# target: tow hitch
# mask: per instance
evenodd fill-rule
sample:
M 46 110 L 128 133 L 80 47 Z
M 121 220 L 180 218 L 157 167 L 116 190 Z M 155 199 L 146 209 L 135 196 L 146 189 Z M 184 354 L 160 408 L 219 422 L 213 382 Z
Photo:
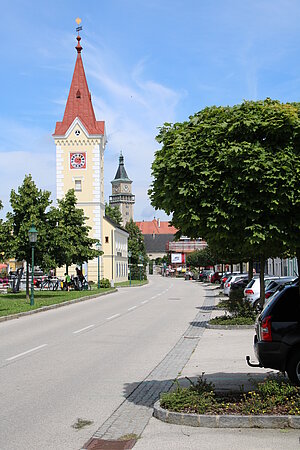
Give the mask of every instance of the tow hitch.
M 263 367 L 260 363 L 256 363 L 256 364 L 250 362 L 250 356 L 246 356 L 246 360 L 247 364 L 251 367 Z

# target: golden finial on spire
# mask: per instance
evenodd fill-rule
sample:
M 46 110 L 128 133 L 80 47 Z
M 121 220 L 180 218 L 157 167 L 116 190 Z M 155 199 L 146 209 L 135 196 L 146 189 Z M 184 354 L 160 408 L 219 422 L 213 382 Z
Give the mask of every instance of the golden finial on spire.
M 82 21 L 78 16 L 75 20 L 78 26 L 76 30 L 78 34 L 77 38 L 76 38 L 78 42 L 78 43 L 76 47 L 77 52 L 80 53 L 82 49 L 81 45 L 80 44 L 81 37 L 80 37 L 79 33 L 82 29 L 82 26 L 79 26 L 81 23 Z

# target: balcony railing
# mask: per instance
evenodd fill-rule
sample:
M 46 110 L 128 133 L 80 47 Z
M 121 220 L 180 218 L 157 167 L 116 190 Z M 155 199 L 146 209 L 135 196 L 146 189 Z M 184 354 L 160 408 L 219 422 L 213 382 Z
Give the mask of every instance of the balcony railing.
M 174 242 L 168 242 L 166 245 L 166 251 L 172 252 L 185 253 L 189 253 L 198 250 L 204 249 L 207 245 L 208 244 L 204 241 L 180 241 L 176 242 L 172 241 Z

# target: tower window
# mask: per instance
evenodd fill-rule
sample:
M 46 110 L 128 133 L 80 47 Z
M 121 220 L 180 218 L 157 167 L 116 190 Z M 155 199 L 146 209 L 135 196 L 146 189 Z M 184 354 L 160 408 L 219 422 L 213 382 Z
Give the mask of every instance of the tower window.
M 76 98 L 81 98 L 81 94 L 79 88 L 76 93 Z
M 109 243 L 109 237 L 107 236 L 105 236 L 105 243 Z
M 80 191 L 81 193 L 82 189 L 82 181 L 80 180 L 75 180 L 75 191 Z

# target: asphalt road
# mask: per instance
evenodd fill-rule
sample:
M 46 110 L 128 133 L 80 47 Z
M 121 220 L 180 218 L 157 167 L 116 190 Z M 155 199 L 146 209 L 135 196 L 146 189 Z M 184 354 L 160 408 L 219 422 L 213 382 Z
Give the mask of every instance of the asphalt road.
M 198 284 L 154 276 L 147 286 L 136 288 L 123 288 L 114 294 L 0 324 L 0 450 L 79 449 L 132 391 L 164 357 L 176 343 L 196 314 L 203 301 Z M 79 418 L 93 422 L 77 431 L 73 426 Z

